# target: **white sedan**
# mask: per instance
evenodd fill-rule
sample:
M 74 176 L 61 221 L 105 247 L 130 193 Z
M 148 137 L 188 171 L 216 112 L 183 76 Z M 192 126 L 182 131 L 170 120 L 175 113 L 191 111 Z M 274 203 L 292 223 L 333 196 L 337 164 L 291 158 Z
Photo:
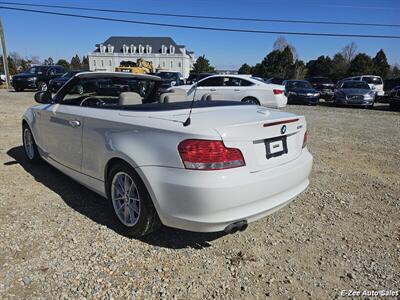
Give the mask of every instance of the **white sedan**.
M 260 105 L 272 108 L 281 108 L 286 106 L 287 102 L 287 98 L 285 95 L 285 89 L 283 85 L 269 84 L 262 80 L 246 75 L 213 75 L 199 81 L 194 85 L 183 85 L 176 88 L 186 90 L 188 101 L 194 98 L 197 100 L 204 100 L 208 99 L 219 100 L 229 100 L 246 102 Z
M 158 224 L 194 231 L 204 232 L 244 230 L 249 222 L 259 219 L 285 206 L 308 186 L 313 159 L 306 146 L 307 140 L 305 117 L 267 109 L 259 106 L 231 101 L 206 101 L 163 103 L 158 102 L 157 88 L 160 84 L 160 77 L 122 73 L 90 72 L 74 75 L 54 96 L 47 92 L 38 92 L 34 97 L 39 104 L 28 109 L 23 116 L 22 125 L 24 151 L 27 158 L 32 164 L 44 160 L 77 181 L 108 199 L 120 225 L 127 235 L 136 237 L 144 235 L 157 228 Z M 77 85 L 83 88 L 79 94 L 75 93 Z

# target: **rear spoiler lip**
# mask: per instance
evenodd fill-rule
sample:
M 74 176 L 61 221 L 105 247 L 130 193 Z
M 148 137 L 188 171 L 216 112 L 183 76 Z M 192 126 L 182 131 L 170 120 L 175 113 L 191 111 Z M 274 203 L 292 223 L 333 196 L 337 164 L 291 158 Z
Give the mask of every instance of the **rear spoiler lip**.
M 294 118 L 296 119 L 288 119 L 280 121 L 273 122 L 269 123 L 266 123 L 262 126 L 265 127 L 269 127 L 277 125 L 292 123 L 296 122 L 300 120 L 299 118 Z

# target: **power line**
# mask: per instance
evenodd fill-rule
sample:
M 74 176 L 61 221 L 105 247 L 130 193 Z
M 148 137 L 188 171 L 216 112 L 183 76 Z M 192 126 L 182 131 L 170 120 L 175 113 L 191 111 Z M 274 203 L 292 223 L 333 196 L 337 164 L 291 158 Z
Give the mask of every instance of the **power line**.
M 37 7 L 50 8 L 56 8 L 78 10 L 114 13 L 131 14 L 151 16 L 176 17 L 183 18 L 209 19 L 214 20 L 244 21 L 257 22 L 287 23 L 308 24 L 333 25 L 358 26 L 390 27 L 400 27 L 400 24 L 367 23 L 349 22 L 318 21 L 310 20 L 298 20 L 276 19 L 250 18 L 229 17 L 217 16 L 192 15 L 182 14 L 161 13 L 153 12 L 140 11 L 118 10 L 110 9 L 92 8 L 84 7 L 68 6 L 52 5 L 38 4 L 26 3 L 8 2 L 0 1 L 0 4 L 23 6 Z
M 253 30 L 249 29 L 222 28 L 212 27 L 185 25 L 163 23 L 129 20 L 95 16 L 81 15 L 57 12 L 36 10 L 11 7 L 4 6 L 0 6 L 0 9 L 29 12 L 42 14 L 63 16 L 81 18 L 96 20 L 110 21 L 124 23 L 128 23 L 146 25 L 163 27 L 178 28 L 190 29 L 203 30 L 213 31 L 230 32 L 247 33 L 268 34 L 289 35 L 312 36 L 339 37 L 366 38 L 396 39 L 400 39 L 400 36 L 382 35 L 375 35 L 353 34 L 331 33 L 320 33 L 302 32 L 280 31 Z

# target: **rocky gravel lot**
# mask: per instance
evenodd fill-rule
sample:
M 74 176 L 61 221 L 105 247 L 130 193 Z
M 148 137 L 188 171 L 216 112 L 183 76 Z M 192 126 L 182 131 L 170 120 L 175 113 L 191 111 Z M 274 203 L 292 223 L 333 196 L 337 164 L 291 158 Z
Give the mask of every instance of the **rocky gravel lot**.
M 25 109 L 33 103 L 33 92 L 16 93 L 0 89 L 0 299 L 110 299 L 147 298 L 206 299 L 213 298 L 236 299 L 338 299 L 342 290 L 400 290 L 400 113 L 388 111 L 386 104 L 379 105 L 373 110 L 338 108 L 322 105 L 316 107 L 290 106 L 285 110 L 303 114 L 307 117 L 310 135 L 309 148 L 315 158 L 310 187 L 287 207 L 277 213 L 251 224 L 246 231 L 232 235 L 195 233 L 165 228 L 141 240 L 130 239 L 119 233 L 113 223 L 106 201 L 46 164 L 33 167 L 24 159 L 21 143 L 20 117 Z

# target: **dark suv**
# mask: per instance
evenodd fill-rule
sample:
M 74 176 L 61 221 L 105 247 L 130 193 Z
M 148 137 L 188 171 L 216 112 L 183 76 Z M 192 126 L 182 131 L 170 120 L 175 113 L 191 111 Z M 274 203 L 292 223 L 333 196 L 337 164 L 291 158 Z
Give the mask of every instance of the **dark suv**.
M 320 93 L 320 98 L 324 98 L 323 99 L 328 101 L 332 100 L 334 93 L 334 88 L 335 86 L 332 80 L 326 77 L 311 77 L 306 79 L 313 87 L 315 89 Z
M 25 89 L 32 89 L 44 91 L 48 90 L 49 82 L 50 80 L 61 76 L 65 73 L 64 67 L 56 65 L 52 66 L 45 65 L 43 66 L 34 66 L 29 69 L 25 72 L 14 75 L 12 78 L 11 84 L 16 92 L 22 91 Z

